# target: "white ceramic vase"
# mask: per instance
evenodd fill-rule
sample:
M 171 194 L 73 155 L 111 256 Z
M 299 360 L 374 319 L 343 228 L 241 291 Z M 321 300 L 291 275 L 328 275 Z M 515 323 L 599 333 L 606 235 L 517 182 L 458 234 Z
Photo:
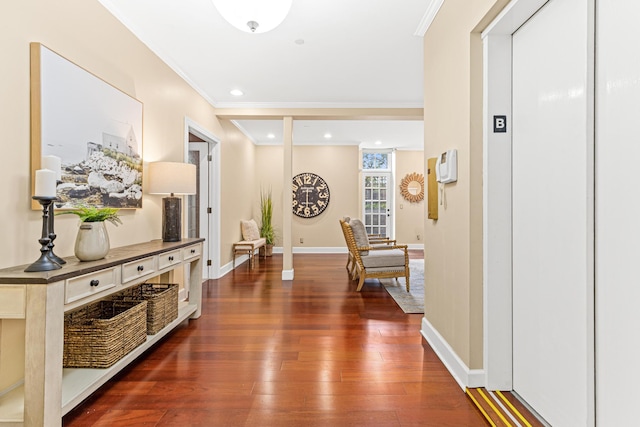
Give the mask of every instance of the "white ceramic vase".
M 75 256 L 82 261 L 91 261 L 101 259 L 105 257 L 109 251 L 110 247 L 109 238 L 104 222 L 82 222 L 79 228 L 75 244 Z

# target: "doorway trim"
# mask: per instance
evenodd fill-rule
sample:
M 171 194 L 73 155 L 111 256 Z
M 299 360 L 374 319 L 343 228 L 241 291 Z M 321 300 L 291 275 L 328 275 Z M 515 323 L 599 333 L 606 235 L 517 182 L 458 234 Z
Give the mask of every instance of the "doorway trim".
M 194 134 L 209 144 L 212 160 L 210 164 L 211 179 L 209 183 L 209 199 L 211 203 L 212 213 L 212 217 L 209 223 L 209 235 L 214 237 L 206 242 L 209 256 L 212 262 L 210 271 L 212 275 L 211 279 L 217 278 L 221 277 L 220 256 L 220 231 L 221 227 L 220 222 L 221 215 L 220 208 L 220 203 L 221 179 L 220 175 L 221 165 L 221 139 L 185 115 L 184 136 L 184 158 L 188 160 L 189 144 L 189 133 Z
M 512 34 L 544 5 L 548 0 L 515 0 L 508 4 L 482 34 L 483 44 L 484 135 L 483 142 L 483 338 L 485 387 L 491 390 L 512 390 L 512 345 L 512 218 L 511 214 L 512 194 L 511 148 L 512 144 L 511 124 L 512 120 Z M 506 116 L 507 132 L 493 133 L 493 116 Z

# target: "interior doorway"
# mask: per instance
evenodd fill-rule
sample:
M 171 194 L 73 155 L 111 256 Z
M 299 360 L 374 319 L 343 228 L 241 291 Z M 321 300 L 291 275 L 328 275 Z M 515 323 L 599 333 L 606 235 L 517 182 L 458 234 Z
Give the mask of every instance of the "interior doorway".
M 186 158 L 188 162 L 196 166 L 197 174 L 197 194 L 188 197 L 187 204 L 187 237 L 204 237 L 205 243 L 203 247 L 203 280 L 216 278 L 220 277 L 220 144 L 217 138 L 187 118 L 186 123 Z

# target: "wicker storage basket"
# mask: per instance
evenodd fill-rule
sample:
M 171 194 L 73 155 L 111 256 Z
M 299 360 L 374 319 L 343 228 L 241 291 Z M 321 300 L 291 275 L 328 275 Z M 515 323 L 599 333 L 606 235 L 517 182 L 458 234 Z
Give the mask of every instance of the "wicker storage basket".
M 132 301 L 147 301 L 147 316 L 146 320 L 147 334 L 152 335 L 158 332 L 172 321 L 178 317 L 178 284 L 173 284 L 144 283 L 130 288 L 113 296 L 113 300 Z
M 65 314 L 63 366 L 81 368 L 106 368 L 111 366 L 138 346 L 146 341 L 146 302 L 105 301 L 101 300 Z

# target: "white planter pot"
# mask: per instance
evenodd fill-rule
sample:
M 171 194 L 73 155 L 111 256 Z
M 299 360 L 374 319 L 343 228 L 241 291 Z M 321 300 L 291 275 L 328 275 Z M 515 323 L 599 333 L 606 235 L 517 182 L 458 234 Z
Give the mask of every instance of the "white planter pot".
M 85 222 L 80 225 L 75 244 L 75 256 L 82 261 L 91 261 L 101 259 L 105 257 L 109 251 L 110 247 L 109 239 L 104 222 Z

